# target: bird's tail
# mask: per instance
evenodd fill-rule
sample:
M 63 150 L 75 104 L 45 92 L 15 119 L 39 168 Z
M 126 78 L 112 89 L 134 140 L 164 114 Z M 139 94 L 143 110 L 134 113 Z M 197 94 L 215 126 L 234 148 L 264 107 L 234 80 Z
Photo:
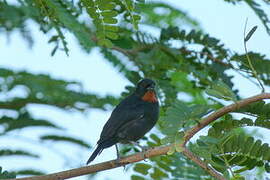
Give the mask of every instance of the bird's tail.
M 102 143 L 98 144 L 98 145 L 97 147 L 88 160 L 86 164 L 88 164 L 93 161 L 96 157 L 98 155 L 103 151 L 103 149 L 107 148 L 117 143 L 117 140 L 113 139 L 113 140 L 111 139 L 109 140 L 103 141 Z
M 102 152 L 104 148 L 100 145 L 99 144 L 88 160 L 86 164 L 88 164 L 96 158 L 96 156 Z

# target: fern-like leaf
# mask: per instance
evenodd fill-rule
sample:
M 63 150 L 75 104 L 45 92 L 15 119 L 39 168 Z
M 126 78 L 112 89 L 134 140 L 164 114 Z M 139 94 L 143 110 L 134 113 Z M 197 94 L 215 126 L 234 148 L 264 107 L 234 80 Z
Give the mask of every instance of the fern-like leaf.
M 35 158 L 38 158 L 39 156 L 35 154 L 33 154 L 27 151 L 21 150 L 15 150 L 5 149 L 1 149 L 0 151 L 0 155 L 1 157 L 6 156 L 23 156 Z
M 17 175 L 17 176 L 20 175 L 20 176 L 23 175 L 23 176 L 27 175 L 30 176 L 28 175 L 35 176 L 45 175 L 45 172 L 39 170 L 31 169 L 20 169 L 22 170 L 12 171 L 12 173 L 13 173 Z
M 97 42 L 102 46 L 108 47 L 112 47 L 113 45 L 110 39 L 117 39 L 118 37 L 117 30 L 118 32 L 118 28 L 119 27 L 115 26 L 118 22 L 116 16 L 119 14 L 114 10 L 116 5 L 115 2 L 107 0 L 81 0 L 89 16 L 92 18 L 97 30 L 96 29 L 96 34 Z
M 144 24 L 161 28 L 166 28 L 170 26 L 184 26 L 188 25 L 190 27 L 200 29 L 199 24 L 194 18 L 190 17 L 187 13 L 180 9 L 174 7 L 168 4 L 161 2 L 154 2 L 148 1 L 150 2 L 142 3 L 138 3 L 137 7 L 135 10 L 143 16 L 141 23 Z M 162 22 L 159 20 L 162 19 Z M 155 10 L 159 10 L 158 12 Z
M 1 166 L 0 167 L 0 179 L 5 179 L 16 178 L 16 174 L 12 172 L 4 171 L 3 170 Z
M 51 135 L 44 135 L 39 138 L 44 141 L 46 140 L 47 141 L 62 142 L 67 142 L 79 145 L 86 148 L 90 148 L 91 146 L 87 143 L 82 140 L 72 137 L 67 136 Z

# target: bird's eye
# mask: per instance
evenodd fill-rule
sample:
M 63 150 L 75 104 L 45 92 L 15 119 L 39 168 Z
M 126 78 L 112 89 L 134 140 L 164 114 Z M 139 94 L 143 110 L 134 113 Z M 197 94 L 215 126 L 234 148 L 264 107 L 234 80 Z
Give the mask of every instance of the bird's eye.
M 150 87 L 151 85 L 150 84 L 146 84 L 145 87 L 146 88 Z

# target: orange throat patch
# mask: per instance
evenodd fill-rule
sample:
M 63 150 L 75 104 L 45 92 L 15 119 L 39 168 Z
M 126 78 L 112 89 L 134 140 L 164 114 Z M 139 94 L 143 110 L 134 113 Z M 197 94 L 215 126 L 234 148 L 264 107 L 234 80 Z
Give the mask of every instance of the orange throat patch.
M 155 92 L 153 91 L 147 91 L 142 98 L 143 100 L 149 102 L 153 102 L 151 103 L 157 102 L 157 98 Z

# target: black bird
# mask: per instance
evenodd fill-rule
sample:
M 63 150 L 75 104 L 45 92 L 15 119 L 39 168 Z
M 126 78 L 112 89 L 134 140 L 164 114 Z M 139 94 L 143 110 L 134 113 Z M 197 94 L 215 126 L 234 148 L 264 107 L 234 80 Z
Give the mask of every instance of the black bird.
M 97 143 L 97 147 L 88 160 L 87 164 L 94 160 L 96 156 L 100 154 L 104 149 L 116 145 L 117 154 L 117 158 L 119 158 L 117 143 L 134 143 L 145 135 L 149 131 L 153 128 L 156 123 L 158 119 L 159 113 L 159 105 L 155 90 L 155 82 L 150 79 L 144 79 L 138 82 L 135 92 L 120 102 L 113 111 L 109 119 L 104 126 L 99 139 Z

